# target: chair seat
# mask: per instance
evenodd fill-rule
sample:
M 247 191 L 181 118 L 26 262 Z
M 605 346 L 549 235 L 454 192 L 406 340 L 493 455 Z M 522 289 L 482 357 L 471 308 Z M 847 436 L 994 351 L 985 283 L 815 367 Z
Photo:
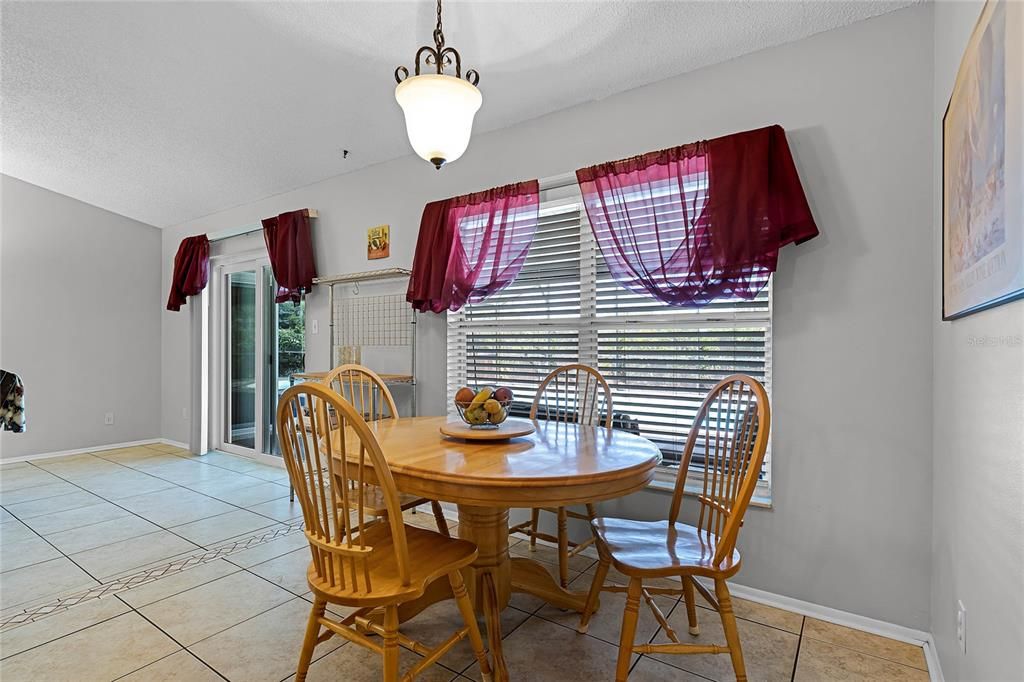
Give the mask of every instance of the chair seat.
M 371 583 L 369 592 L 364 578 L 360 578 L 358 584 L 334 585 L 320 578 L 312 561 L 307 571 L 307 579 L 312 592 L 328 601 L 344 605 L 366 606 L 407 601 L 421 596 L 431 582 L 471 563 L 477 556 L 477 547 L 471 542 L 446 537 L 437 532 L 405 524 L 405 531 L 409 556 L 415 558 L 410 563 L 410 582 L 402 586 L 389 522 L 381 521 L 367 527 L 362 537 L 366 545 L 373 548 L 366 565 Z
M 606 548 L 615 568 L 623 574 L 633 577 L 663 577 L 677 575 L 698 575 L 710 577 L 726 578 L 735 574 L 740 569 L 740 554 L 736 549 L 717 567 L 713 563 L 717 540 L 689 525 L 677 523 L 671 524 L 666 520 L 648 522 L 606 517 L 593 519 L 592 524 L 601 544 Z

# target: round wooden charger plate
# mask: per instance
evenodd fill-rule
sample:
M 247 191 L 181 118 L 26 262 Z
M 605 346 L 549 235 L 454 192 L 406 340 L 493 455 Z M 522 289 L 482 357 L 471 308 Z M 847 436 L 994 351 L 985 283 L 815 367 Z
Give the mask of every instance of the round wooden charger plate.
M 467 440 L 480 441 L 496 441 L 525 436 L 533 433 L 536 429 L 530 421 L 521 419 L 509 418 L 495 429 L 475 429 L 460 421 L 450 421 L 439 427 L 440 432 L 446 436 Z

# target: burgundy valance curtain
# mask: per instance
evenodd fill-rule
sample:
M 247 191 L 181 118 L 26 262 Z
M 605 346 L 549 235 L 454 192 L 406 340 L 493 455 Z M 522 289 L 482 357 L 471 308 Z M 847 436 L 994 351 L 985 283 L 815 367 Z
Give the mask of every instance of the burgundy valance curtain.
M 512 282 L 521 270 L 537 228 L 539 205 L 539 181 L 531 180 L 427 204 L 423 211 L 407 296 L 414 309 L 438 313 L 446 310 L 457 311 L 468 302 L 478 302 L 499 291 Z
M 275 280 L 278 286 L 275 302 L 279 303 L 287 301 L 299 302 L 304 294 L 312 291 L 313 279 L 317 276 L 314 256 L 309 214 L 306 208 L 262 220 L 265 241 Z
M 180 311 L 181 306 L 186 303 L 186 297 L 197 295 L 206 287 L 209 276 L 209 242 L 208 237 L 204 234 L 188 237 L 181 242 L 175 257 L 170 290 L 166 306 L 167 310 Z
M 779 248 L 790 243 L 802 243 L 818 234 L 782 128 L 777 125 L 645 154 L 576 171 L 594 236 L 613 277 L 626 289 L 651 296 L 673 306 L 698 307 L 722 297 L 754 298 L 775 270 Z

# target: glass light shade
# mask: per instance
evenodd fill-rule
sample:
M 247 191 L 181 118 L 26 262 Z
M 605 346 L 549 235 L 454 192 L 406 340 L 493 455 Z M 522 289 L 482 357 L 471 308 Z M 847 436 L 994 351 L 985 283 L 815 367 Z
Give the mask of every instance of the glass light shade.
M 464 153 L 469 144 L 474 117 L 482 103 L 482 95 L 476 87 L 465 80 L 446 75 L 426 74 L 407 78 L 396 86 L 395 96 L 404 112 L 409 140 L 415 152 L 422 158 L 429 161 L 439 168 L 442 164 L 454 161 Z

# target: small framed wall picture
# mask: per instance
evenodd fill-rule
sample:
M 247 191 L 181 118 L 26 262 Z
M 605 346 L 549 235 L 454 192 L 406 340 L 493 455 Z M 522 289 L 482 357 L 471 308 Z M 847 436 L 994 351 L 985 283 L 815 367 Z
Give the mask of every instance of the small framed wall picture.
M 369 228 L 367 234 L 367 255 L 369 260 L 373 260 L 386 258 L 390 256 L 390 226 L 385 224 Z
M 1001 0 L 988 0 L 966 47 L 943 122 L 942 237 L 943 295 L 942 318 L 951 320 L 1024 297 L 1024 3 Z

